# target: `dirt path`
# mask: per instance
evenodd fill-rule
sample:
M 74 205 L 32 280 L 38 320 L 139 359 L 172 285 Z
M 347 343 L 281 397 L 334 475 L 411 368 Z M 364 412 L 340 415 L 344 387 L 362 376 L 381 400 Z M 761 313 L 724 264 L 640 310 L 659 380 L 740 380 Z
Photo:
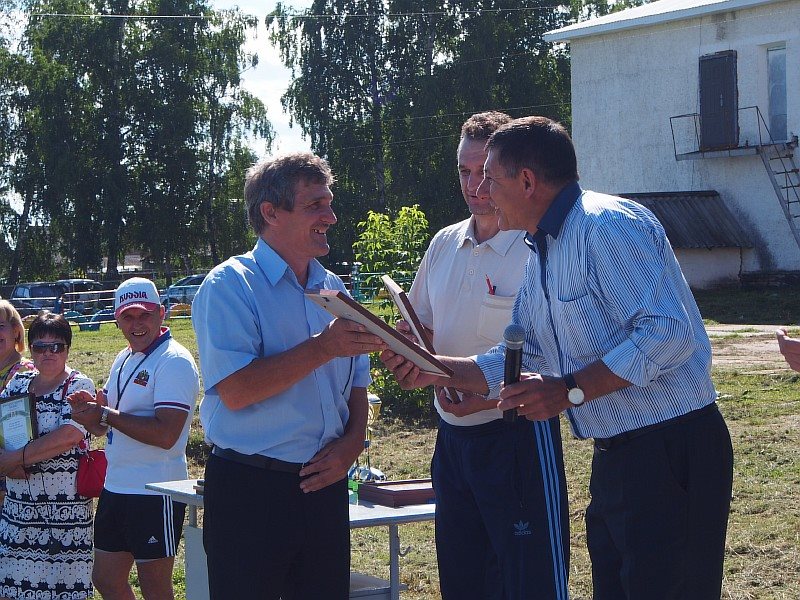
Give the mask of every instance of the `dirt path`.
M 775 333 L 778 325 L 709 325 L 707 331 L 713 347 L 713 364 L 718 367 L 742 370 L 749 373 L 761 373 L 787 370 L 788 368 L 779 351 Z

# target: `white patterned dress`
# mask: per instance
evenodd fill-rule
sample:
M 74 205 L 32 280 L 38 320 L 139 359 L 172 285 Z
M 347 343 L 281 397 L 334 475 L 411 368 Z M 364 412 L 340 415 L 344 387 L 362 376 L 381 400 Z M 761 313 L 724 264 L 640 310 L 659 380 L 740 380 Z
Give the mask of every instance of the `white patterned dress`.
M 81 600 L 92 596 L 91 574 L 92 566 L 92 500 L 77 496 L 76 479 L 79 451 L 75 448 L 38 464 L 38 471 L 30 475 L 28 480 L 8 478 L 8 489 L 0 518 L 0 597 L 28 600 Z M 64 424 L 73 425 L 86 435 L 85 429 L 71 420 L 70 404 L 63 398 L 63 385 L 55 391 L 35 400 L 40 437 Z M 1 395 L 6 396 L 26 393 L 36 371 L 15 374 Z M 67 388 L 67 395 L 79 390 L 95 391 L 94 383 L 87 377 L 77 372 Z

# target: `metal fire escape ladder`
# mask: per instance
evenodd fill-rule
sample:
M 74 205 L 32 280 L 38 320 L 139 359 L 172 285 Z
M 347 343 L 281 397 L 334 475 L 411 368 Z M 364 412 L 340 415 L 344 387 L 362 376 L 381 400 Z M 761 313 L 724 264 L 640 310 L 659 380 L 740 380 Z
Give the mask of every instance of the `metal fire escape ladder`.
M 777 197 L 798 247 L 800 247 L 800 172 L 795 155 L 797 148 L 796 138 L 790 143 L 773 143 L 762 145 L 759 152 Z

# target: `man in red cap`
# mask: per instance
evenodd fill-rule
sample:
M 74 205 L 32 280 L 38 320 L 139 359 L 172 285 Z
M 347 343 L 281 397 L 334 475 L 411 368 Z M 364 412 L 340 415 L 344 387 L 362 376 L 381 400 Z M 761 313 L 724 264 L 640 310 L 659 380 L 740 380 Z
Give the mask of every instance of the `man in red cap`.
M 160 304 L 158 292 L 153 282 L 143 278 L 132 278 L 122 283 L 115 292 L 115 319 L 129 346 L 120 352 L 113 364 L 105 389 L 92 396 L 87 391 L 70 395 L 74 420 L 85 426 L 93 435 L 107 435 L 106 451 L 108 467 L 104 489 L 99 500 L 95 518 L 93 583 L 106 600 L 134 598 L 127 578 L 135 562 L 144 599 L 173 598 L 172 573 L 175 555 L 182 531 L 185 504 L 173 502 L 169 497 L 144 489 L 147 482 L 185 479 L 188 475 L 185 452 L 191 419 L 199 389 L 198 371 L 190 353 L 171 337 L 169 329 L 163 326 L 165 311 Z

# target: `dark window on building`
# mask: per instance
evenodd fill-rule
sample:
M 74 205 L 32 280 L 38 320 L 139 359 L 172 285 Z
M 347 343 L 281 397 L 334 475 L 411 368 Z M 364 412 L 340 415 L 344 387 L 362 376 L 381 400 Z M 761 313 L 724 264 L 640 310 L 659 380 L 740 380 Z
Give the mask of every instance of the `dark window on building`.
M 788 140 L 787 115 L 787 91 L 786 68 L 786 47 L 782 46 L 767 49 L 768 69 L 768 78 L 769 92 L 768 96 L 769 106 L 769 130 L 774 141 Z

